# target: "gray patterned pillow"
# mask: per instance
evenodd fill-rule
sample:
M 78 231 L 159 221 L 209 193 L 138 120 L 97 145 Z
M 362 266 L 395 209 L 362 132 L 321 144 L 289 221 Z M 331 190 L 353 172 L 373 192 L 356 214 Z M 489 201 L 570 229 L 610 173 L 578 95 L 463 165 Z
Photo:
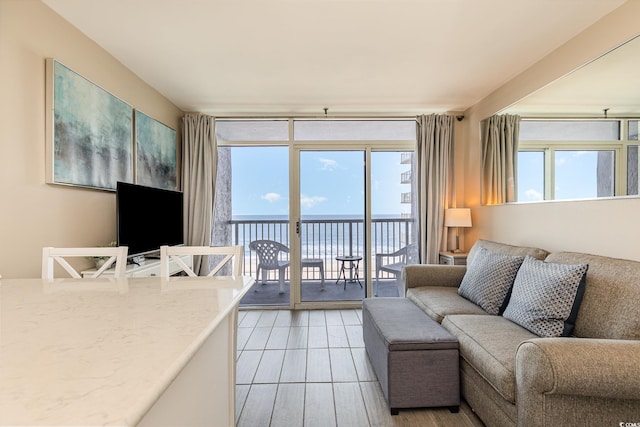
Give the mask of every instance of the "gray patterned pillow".
M 515 279 L 519 268 L 524 260 L 524 256 L 514 256 L 495 253 L 485 248 L 480 248 L 473 259 L 472 263 L 468 266 L 458 291 L 460 295 L 478 305 L 488 313 L 494 315 L 501 314 L 506 306 L 507 297 Z
M 510 300 L 503 316 L 536 334 L 543 337 L 549 337 L 568 336 L 572 331 L 584 290 L 584 286 L 588 264 L 558 264 L 546 262 L 527 256 L 518 273 L 514 283 Z

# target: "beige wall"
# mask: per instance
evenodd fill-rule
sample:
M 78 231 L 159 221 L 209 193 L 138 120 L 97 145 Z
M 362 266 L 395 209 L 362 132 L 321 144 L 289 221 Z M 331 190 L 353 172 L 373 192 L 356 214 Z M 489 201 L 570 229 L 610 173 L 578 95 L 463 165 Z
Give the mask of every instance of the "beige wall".
M 640 14 L 640 1 L 630 1 L 506 84 L 466 112 L 466 158 L 455 166 L 465 170 L 464 199 L 467 207 L 471 207 L 474 227 L 465 234 L 467 248 L 479 237 L 514 244 L 538 246 L 550 250 L 569 250 L 640 260 L 640 227 L 637 222 L 640 215 L 640 198 L 566 202 L 548 202 L 494 206 L 480 206 L 480 121 L 517 101 L 537 89 L 542 87 L 617 46 L 640 32 L 637 18 Z
M 115 239 L 115 193 L 45 184 L 45 58 L 51 56 L 143 112 L 175 129 L 179 129 L 180 110 L 38 0 L 0 0 L 0 274 L 4 277 L 36 277 L 40 275 L 41 250 L 42 246 L 89 246 L 104 245 Z

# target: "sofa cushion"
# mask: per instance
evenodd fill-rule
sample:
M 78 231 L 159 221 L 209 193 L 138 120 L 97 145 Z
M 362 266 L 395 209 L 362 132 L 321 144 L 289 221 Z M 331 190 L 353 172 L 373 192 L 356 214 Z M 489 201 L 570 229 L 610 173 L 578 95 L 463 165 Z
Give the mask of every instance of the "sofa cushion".
M 537 337 L 536 335 L 501 316 L 463 315 L 452 315 L 446 317 L 441 325 L 459 340 L 460 356 L 475 370 L 505 399 L 511 403 L 515 403 L 515 357 L 518 346 L 526 340 Z
M 480 307 L 459 295 L 457 288 L 445 286 L 420 286 L 422 287 L 410 288 L 407 290 L 406 297 L 426 313 L 434 320 L 441 323 L 444 317 L 451 314 L 471 314 L 486 315 L 487 313 Z
M 480 306 L 489 314 L 494 315 L 501 314 L 506 306 L 507 297 L 516 277 L 519 268 L 524 260 L 523 256 L 495 253 L 483 247 L 479 249 L 472 263 L 468 266 L 458 291 L 460 295 Z
M 516 276 L 510 300 L 503 316 L 542 337 L 550 337 L 567 336 L 572 332 L 583 292 L 586 272 L 588 268 L 588 264 L 561 264 L 546 262 L 527 256 Z
M 474 244 L 470 250 L 467 259 L 467 264 L 472 263 L 475 256 L 479 249 L 484 247 L 495 253 L 510 255 L 524 256 L 529 255 L 537 259 L 544 260 L 549 255 L 548 251 L 539 248 L 520 246 L 515 246 L 497 242 L 482 239 L 478 239 Z
M 640 299 L 640 262 L 581 253 L 565 252 L 558 252 L 550 255 L 546 261 L 557 263 L 572 264 L 584 263 L 589 265 L 589 269 L 586 279 L 585 290 L 576 321 L 574 336 L 588 338 L 640 340 L 640 311 L 638 307 Z

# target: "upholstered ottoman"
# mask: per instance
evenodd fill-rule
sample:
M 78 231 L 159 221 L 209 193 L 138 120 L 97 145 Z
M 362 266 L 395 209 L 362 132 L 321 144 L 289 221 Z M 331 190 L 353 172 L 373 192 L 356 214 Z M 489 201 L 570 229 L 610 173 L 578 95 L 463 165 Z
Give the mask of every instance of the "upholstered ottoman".
M 459 356 L 457 339 L 406 298 L 368 298 L 363 301 L 363 334 L 366 350 L 393 415 L 397 414 L 399 409 L 425 407 L 448 407 L 453 412 L 458 412 L 460 403 L 459 380 Z

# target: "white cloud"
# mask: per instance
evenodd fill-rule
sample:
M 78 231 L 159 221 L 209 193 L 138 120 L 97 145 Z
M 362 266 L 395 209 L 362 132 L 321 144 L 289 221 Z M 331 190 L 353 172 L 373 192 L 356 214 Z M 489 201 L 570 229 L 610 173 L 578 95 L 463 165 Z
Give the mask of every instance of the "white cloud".
M 322 163 L 322 170 L 327 170 L 331 171 L 335 170 L 338 166 L 337 160 L 322 158 L 317 159 Z
M 265 200 L 271 203 L 275 202 L 281 199 L 281 195 L 277 193 L 271 192 L 270 192 L 261 196 L 261 199 Z
M 308 209 L 313 207 L 318 204 L 327 201 L 327 198 L 322 196 L 309 196 L 301 195 L 301 201 L 300 199 L 301 204 L 303 207 Z
M 530 189 L 525 191 L 525 195 L 528 201 L 542 201 L 543 199 L 543 194 L 538 191 L 534 189 Z

